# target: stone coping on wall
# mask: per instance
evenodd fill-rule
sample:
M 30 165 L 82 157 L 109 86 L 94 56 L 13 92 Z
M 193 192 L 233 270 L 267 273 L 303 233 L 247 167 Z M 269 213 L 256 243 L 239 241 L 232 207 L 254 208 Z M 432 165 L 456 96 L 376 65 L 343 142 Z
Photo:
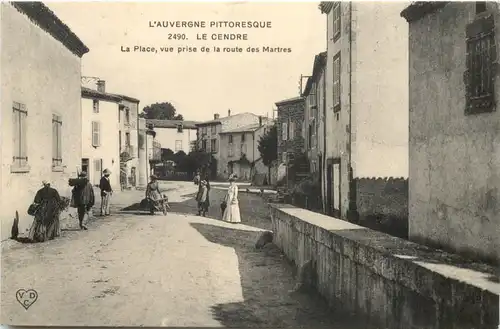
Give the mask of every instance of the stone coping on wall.
M 492 266 L 467 260 L 457 255 L 434 249 L 424 246 L 380 232 L 371 230 L 336 218 L 313 212 L 286 204 L 270 204 L 271 216 L 276 210 L 289 216 L 279 216 L 279 221 L 286 221 L 302 234 L 310 236 L 315 240 L 360 264 L 364 265 L 377 274 L 389 280 L 394 281 L 424 296 L 449 303 L 454 303 L 452 295 L 466 295 L 477 296 L 479 304 L 493 306 L 489 303 L 498 303 L 498 297 L 500 293 L 500 284 L 497 279 L 498 270 Z

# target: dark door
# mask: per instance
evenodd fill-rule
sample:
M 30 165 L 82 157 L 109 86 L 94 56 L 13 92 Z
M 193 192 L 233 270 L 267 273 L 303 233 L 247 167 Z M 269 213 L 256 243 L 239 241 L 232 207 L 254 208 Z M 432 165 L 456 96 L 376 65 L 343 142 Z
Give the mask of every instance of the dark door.
M 328 164 L 327 169 L 327 176 L 326 180 L 327 187 L 326 208 L 327 213 L 328 215 L 332 215 L 333 211 L 332 202 L 332 196 L 333 176 L 333 166 L 332 164 Z
M 89 166 L 89 159 L 87 158 L 83 158 L 82 161 L 81 165 L 82 169 L 81 170 L 87 173 L 90 173 L 88 172 Z

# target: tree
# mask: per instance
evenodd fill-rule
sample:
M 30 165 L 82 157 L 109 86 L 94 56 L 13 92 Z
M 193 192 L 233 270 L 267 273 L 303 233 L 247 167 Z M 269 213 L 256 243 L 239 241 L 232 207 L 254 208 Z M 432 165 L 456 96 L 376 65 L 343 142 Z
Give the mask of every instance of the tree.
M 168 160 L 172 160 L 174 153 L 171 149 L 167 148 L 162 148 L 161 151 L 161 158 L 163 162 L 167 161 Z
M 160 103 L 157 103 L 149 105 L 143 108 L 143 112 L 138 115 L 142 118 L 148 119 L 171 120 L 183 120 L 182 114 L 177 114 L 176 108 L 169 102 L 164 102 Z
M 277 126 L 273 125 L 269 131 L 261 137 L 258 143 L 258 152 L 259 150 L 264 165 L 268 167 L 268 173 L 270 179 L 270 173 L 271 167 L 274 161 L 277 160 Z

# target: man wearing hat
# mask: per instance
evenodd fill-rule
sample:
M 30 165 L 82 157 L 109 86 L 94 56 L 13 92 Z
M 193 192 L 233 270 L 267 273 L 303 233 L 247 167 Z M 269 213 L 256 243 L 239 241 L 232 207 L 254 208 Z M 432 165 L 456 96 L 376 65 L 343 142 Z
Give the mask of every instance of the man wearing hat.
M 105 169 L 103 172 L 103 176 L 100 181 L 100 185 L 99 185 L 101 192 L 101 216 L 109 216 L 110 214 L 110 198 L 112 194 L 113 190 L 112 190 L 109 177 L 111 173 L 109 169 Z
M 93 188 L 87 177 L 87 173 L 83 171 L 78 175 L 78 179 L 70 179 L 69 184 L 70 186 L 74 186 L 73 191 L 74 206 L 77 208 L 80 228 L 84 230 L 88 230 L 83 224 L 85 217 L 93 206 L 95 201 L 94 193 Z

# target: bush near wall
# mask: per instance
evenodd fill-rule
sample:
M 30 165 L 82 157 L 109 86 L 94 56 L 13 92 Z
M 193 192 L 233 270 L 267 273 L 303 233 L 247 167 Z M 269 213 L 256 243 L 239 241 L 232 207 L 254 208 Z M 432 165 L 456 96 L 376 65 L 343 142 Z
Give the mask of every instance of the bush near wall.
M 352 187 L 355 194 L 351 196 L 355 201 L 355 208 L 352 212 L 354 221 L 363 226 L 389 234 L 407 239 L 408 237 L 408 179 L 391 177 L 383 178 L 355 178 L 352 182 Z

